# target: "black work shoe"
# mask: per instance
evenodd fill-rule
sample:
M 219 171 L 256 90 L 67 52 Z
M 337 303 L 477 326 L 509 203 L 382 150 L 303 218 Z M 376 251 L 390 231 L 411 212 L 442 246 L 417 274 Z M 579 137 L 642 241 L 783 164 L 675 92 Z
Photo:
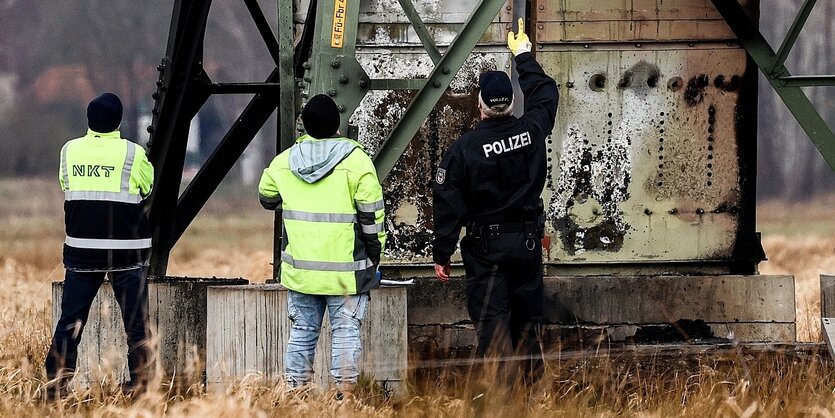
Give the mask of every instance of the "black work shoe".
M 68 382 L 52 381 L 43 386 L 43 394 L 41 399 L 43 403 L 56 403 L 68 397 L 70 392 L 68 386 Z
M 120 390 L 123 395 L 127 398 L 136 398 L 147 392 L 147 385 L 140 383 L 135 383 L 132 381 L 120 384 Z

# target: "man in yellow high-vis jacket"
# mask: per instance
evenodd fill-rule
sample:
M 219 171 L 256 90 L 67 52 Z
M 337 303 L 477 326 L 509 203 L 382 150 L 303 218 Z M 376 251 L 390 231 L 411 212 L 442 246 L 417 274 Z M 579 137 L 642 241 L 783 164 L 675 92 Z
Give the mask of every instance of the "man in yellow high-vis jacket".
M 122 104 L 116 95 L 107 92 L 90 102 L 87 111 L 89 130 L 85 136 L 66 142 L 60 153 L 59 183 L 64 194 L 66 238 L 64 249 L 65 280 L 63 290 L 61 313 L 46 360 L 47 375 L 51 382 L 47 389 L 50 398 L 63 395 L 74 373 L 77 360 L 77 349 L 93 301 L 107 274 L 120 307 L 128 342 L 128 363 L 131 380 L 122 386 L 127 391 L 132 391 L 144 385 L 152 358 L 147 344 L 148 300 L 146 268 L 151 242 L 151 233 L 144 211 L 144 200 L 151 192 L 154 175 L 153 169 L 142 147 L 121 137 L 119 129 L 122 115 Z
M 278 155 L 264 172 L 259 185 L 260 200 L 265 209 L 282 211 L 283 227 L 280 283 L 288 289 L 288 308 L 292 326 L 285 358 L 286 378 L 291 387 L 298 387 L 310 381 L 315 350 L 324 314 L 327 309 L 333 333 L 332 364 L 331 372 L 340 391 L 351 391 L 359 376 L 358 361 L 362 349 L 359 328 L 368 303 L 368 292 L 380 285 L 376 273 L 385 245 L 383 194 L 373 162 L 357 142 L 338 136 L 339 112 L 331 97 L 319 94 L 309 100 L 302 113 L 303 124 L 308 134 L 298 139 L 292 147 Z

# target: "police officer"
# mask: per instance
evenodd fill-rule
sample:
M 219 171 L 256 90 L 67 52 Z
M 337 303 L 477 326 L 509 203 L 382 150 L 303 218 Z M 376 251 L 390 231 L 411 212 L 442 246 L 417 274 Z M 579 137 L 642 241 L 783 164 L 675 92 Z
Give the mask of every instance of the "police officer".
M 63 252 L 66 271 L 62 297 L 61 312 L 45 363 L 50 384 L 47 388 L 48 400 L 65 395 L 77 363 L 77 350 L 92 302 L 108 274 L 122 315 L 127 338 L 130 381 L 122 385 L 126 393 L 141 388 L 146 382 L 152 357 L 148 346 L 148 300 L 146 268 L 151 241 L 150 229 L 144 211 L 144 200 L 151 192 L 154 176 L 153 169 L 142 147 L 121 137 L 119 130 L 122 116 L 122 105 L 117 95 L 106 93 L 89 102 L 87 113 L 89 130 L 85 136 L 65 143 L 60 154 L 59 182 L 64 195 L 66 238 Z
M 519 19 L 517 37 L 512 31 L 508 35 L 508 45 L 515 57 L 521 89 L 525 97 L 524 115 L 517 119 L 512 114 L 515 105 L 511 83 L 506 73 L 494 71 L 481 74 L 478 106 L 482 121 L 451 145 L 438 168 L 434 186 L 434 229 L 433 256 L 437 278 L 447 282 L 450 272 L 450 258 L 455 251 L 461 228 L 466 226 L 466 235 L 461 242 L 461 250 L 467 277 L 466 293 L 469 314 L 476 328 L 479 354 L 488 356 L 505 357 L 516 354 L 527 356 L 522 377 L 529 381 L 537 379 L 543 370 L 539 334 L 544 305 L 541 238 L 545 224 L 541 198 L 546 176 L 546 138 L 552 131 L 557 111 L 558 91 L 555 81 L 546 74 L 530 53 L 531 45 L 524 31 L 524 21 Z
M 332 374 L 340 394 L 353 390 L 359 375 L 358 362 L 362 348 L 359 328 L 369 301 L 369 291 L 380 286 L 376 271 L 381 259 L 385 243 L 383 193 L 372 161 L 358 142 L 339 136 L 340 113 L 334 101 L 326 95 L 316 95 L 310 99 L 302 111 L 301 118 L 307 134 L 299 139 L 291 148 L 278 155 L 264 171 L 259 186 L 260 202 L 265 209 L 282 211 L 283 232 L 280 275 L 280 283 L 288 289 L 288 310 L 292 325 L 285 355 L 286 381 L 293 388 L 309 383 L 312 373 L 315 350 L 325 312 L 328 311 L 332 332 Z

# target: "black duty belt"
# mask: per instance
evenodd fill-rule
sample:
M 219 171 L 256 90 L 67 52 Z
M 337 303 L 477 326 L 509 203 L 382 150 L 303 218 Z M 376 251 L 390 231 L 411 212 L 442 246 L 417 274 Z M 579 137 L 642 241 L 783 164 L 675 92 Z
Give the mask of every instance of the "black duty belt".
M 542 228 L 538 222 L 530 221 L 525 222 L 517 222 L 485 225 L 479 224 L 472 224 L 468 225 L 467 232 L 474 240 L 479 247 L 482 254 L 486 254 L 489 248 L 488 241 L 498 239 L 505 233 L 516 233 L 520 232 L 525 234 L 525 244 L 528 250 L 534 250 L 536 243 L 541 237 Z
M 502 234 L 520 232 L 533 233 L 539 230 L 537 223 L 532 221 L 527 222 L 519 222 L 499 224 L 484 225 L 480 224 L 472 224 L 468 226 L 468 234 L 473 236 L 478 239 L 484 237 L 491 239 L 497 239 Z

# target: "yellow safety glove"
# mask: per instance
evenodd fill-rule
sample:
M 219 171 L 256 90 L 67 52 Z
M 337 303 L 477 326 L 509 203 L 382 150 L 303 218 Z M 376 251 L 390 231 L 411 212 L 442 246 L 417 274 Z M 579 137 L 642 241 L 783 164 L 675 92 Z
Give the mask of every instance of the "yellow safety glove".
M 507 44 L 514 56 L 518 56 L 520 54 L 531 51 L 532 45 L 525 31 L 524 18 L 518 18 L 518 35 L 512 31 L 508 32 L 508 37 Z

